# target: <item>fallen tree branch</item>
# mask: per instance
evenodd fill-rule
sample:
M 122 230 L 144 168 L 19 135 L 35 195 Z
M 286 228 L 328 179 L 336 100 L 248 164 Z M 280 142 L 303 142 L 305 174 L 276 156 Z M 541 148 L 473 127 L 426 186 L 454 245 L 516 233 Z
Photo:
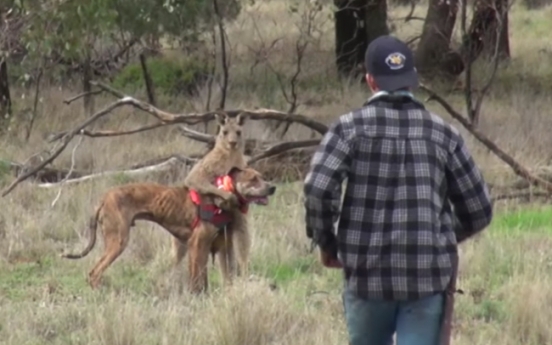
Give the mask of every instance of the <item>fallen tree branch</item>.
M 440 104 L 453 118 L 459 122 L 479 141 L 483 144 L 500 159 L 512 168 L 515 173 L 519 176 L 530 182 L 533 186 L 541 187 L 550 193 L 552 193 L 552 183 L 549 182 L 533 174 L 526 168 L 518 162 L 510 155 L 497 146 L 498 145 L 488 138 L 477 129 L 463 116 L 459 113 L 446 101 L 440 96 L 430 89 L 423 85 L 419 87 L 429 94 L 429 100 L 434 100 Z
M 92 90 L 94 91 L 84 92 L 79 94 L 75 96 L 65 100 L 63 102 L 68 105 L 75 101 L 80 99 L 81 98 L 91 95 L 95 95 L 99 94 L 103 92 L 103 90 Z
M 146 112 L 158 119 L 161 123 L 147 126 L 122 133 L 129 134 L 140 132 L 151 129 L 173 124 L 196 124 L 202 122 L 214 120 L 216 114 L 224 113 L 231 117 L 235 117 L 239 114 L 245 114 L 249 119 L 256 120 L 273 120 L 297 122 L 323 135 L 329 129 L 326 125 L 303 115 L 291 114 L 269 109 L 243 110 L 232 110 L 185 114 L 174 114 L 161 110 L 150 104 L 139 100 L 130 96 L 126 96 L 121 92 L 103 83 L 91 80 L 90 84 L 117 97 L 118 99 L 90 117 L 76 127 L 69 131 L 54 136 L 50 141 L 60 140 L 59 145 L 53 149 L 48 157 L 35 167 L 17 177 L 2 193 L 3 198 L 9 193 L 20 183 L 44 168 L 60 155 L 74 137 L 78 135 L 99 136 L 110 136 L 121 135 L 121 132 L 108 131 L 98 132 L 85 131 L 85 127 L 116 109 L 125 105 L 130 105 Z M 273 155 L 264 153 L 264 158 Z
M 244 109 L 236 110 L 222 110 L 199 113 L 177 114 L 170 113 L 159 109 L 147 103 L 126 95 L 101 82 L 91 80 L 90 84 L 94 85 L 119 98 L 124 98 L 125 102 L 117 106 L 130 105 L 144 111 L 152 115 L 161 121 L 173 124 L 185 124 L 192 125 L 207 121 L 211 121 L 215 119 L 215 114 L 225 113 L 232 118 L 240 113 L 245 113 L 249 119 L 256 120 L 273 120 L 297 122 L 323 135 L 327 132 L 328 128 L 325 124 L 312 119 L 306 116 L 297 114 L 289 114 L 285 112 L 269 109 L 262 108 L 253 110 Z
M 550 193 L 546 192 L 519 192 L 515 193 L 509 193 L 501 194 L 491 197 L 491 198 L 493 202 L 501 200 L 511 200 L 515 199 L 532 198 L 551 198 L 552 196 Z
M 214 136 L 196 131 L 182 125 L 180 125 L 177 127 L 181 134 L 186 137 L 194 140 L 199 141 L 204 143 L 213 144 L 215 143 L 215 136 Z
M 296 149 L 315 146 L 319 144 L 321 140 L 305 140 L 303 141 L 297 141 L 285 142 L 277 144 L 267 149 L 263 152 L 253 157 L 248 160 L 248 164 L 252 164 L 262 159 L 265 159 L 291 150 Z
M 3 191 L 1 196 L 4 197 L 8 194 L 20 183 L 36 173 L 47 165 L 51 163 L 67 146 L 74 136 L 84 128 L 93 122 L 109 113 L 114 109 L 124 104 L 128 101 L 128 98 L 123 98 L 108 106 L 102 110 L 95 114 L 79 125 L 67 134 L 62 141 L 60 146 L 47 158 L 43 162 L 39 164 L 34 168 L 24 174 L 21 175 L 15 180 Z
M 124 174 L 128 176 L 134 176 L 154 172 L 162 171 L 169 168 L 178 162 L 183 162 L 189 165 L 193 164 L 198 160 L 190 158 L 178 156 L 174 155 L 163 161 L 158 164 L 140 167 L 132 169 L 108 171 L 101 172 L 83 176 L 78 178 L 64 180 L 59 182 L 38 184 L 37 186 L 43 188 L 50 188 L 58 186 L 61 184 L 74 184 L 99 178 L 121 174 Z
M 111 137 L 129 135 L 138 133 L 158 128 L 168 126 L 173 124 L 170 123 L 164 123 L 162 122 L 148 125 L 134 129 L 125 131 L 112 131 L 114 130 L 95 131 L 81 130 L 77 135 L 90 137 L 94 138 L 99 137 Z M 53 135 L 48 141 L 51 142 L 56 141 L 60 139 L 69 132 L 61 132 Z

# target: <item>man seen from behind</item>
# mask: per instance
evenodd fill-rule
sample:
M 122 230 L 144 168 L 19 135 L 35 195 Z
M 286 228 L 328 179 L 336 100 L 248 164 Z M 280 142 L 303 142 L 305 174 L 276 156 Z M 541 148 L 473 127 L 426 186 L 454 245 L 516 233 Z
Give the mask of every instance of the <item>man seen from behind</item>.
M 389 345 L 395 333 L 397 345 L 438 345 L 444 308 L 445 292 L 457 269 L 457 244 L 478 233 L 490 224 L 492 217 L 492 206 L 487 186 L 462 137 L 457 129 L 424 108 L 411 92 L 419 83 L 412 52 L 405 43 L 391 36 L 381 36 L 370 43 L 365 56 L 366 81 L 373 94 L 361 108 L 340 116 L 329 128 L 312 159 L 311 167 L 304 184 L 307 235 L 320 249 L 322 263 L 327 267 L 342 268 L 345 280 L 343 295 L 346 322 L 351 345 Z M 347 179 L 343 202 L 341 206 L 341 185 Z M 332 228 L 339 218 L 336 235 Z

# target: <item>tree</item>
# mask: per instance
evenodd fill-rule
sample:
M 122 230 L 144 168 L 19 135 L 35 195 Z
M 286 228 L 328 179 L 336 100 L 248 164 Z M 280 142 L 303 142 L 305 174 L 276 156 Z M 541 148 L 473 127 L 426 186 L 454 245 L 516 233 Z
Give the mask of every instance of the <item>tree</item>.
M 431 0 L 428 9 L 420 42 L 416 52 L 416 65 L 420 73 L 428 75 L 437 72 L 443 72 L 449 75 L 457 75 L 463 72 L 466 65 L 473 63 L 483 52 L 488 58 L 495 54 L 495 47 L 498 43 L 498 54 L 501 59 L 508 58 L 510 53 L 508 34 L 508 0 L 476 0 L 474 4 L 474 12 L 470 27 L 466 29 L 466 11 L 463 7 L 461 20 L 462 32 L 462 42 L 459 52 L 452 50 L 450 43 L 457 15 L 459 4 L 458 0 L 445 1 L 441 0 Z M 496 34 L 498 28 L 501 34 Z
M 364 56 L 367 47 L 371 41 L 380 36 L 388 34 L 389 30 L 387 24 L 387 4 L 386 0 L 334 0 L 334 3 L 337 8 L 334 13 L 335 27 L 335 42 L 336 63 L 338 71 L 341 76 L 348 77 L 359 71 L 359 66 L 363 66 Z
M 460 73 L 463 68 L 460 60 L 460 65 L 451 62 L 457 60 L 455 54 L 451 51 L 450 44 L 458 10 L 458 0 L 442 1 L 444 0 L 430 0 L 419 44 L 417 48 L 415 56 L 417 69 L 422 74 L 428 74 L 433 73 L 437 70 L 443 71 L 452 74 Z M 444 56 L 448 57 L 445 59 L 441 58 Z
M 482 54 L 488 59 L 493 57 L 495 53 L 495 47 L 498 47 L 497 54 L 498 58 L 502 60 L 510 57 L 508 15 L 509 5 L 507 0 L 477 0 L 474 4 L 474 12 L 470 26 L 468 31 L 464 38 L 461 49 L 461 53 L 465 61 L 473 62 Z M 497 35 L 497 30 L 501 31 Z
M 85 71 L 84 63 L 89 60 L 96 60 L 101 53 L 97 52 L 98 46 L 109 47 L 118 45 L 121 36 L 125 42 L 140 42 L 144 39 L 154 39 L 165 38 L 181 42 L 189 42 L 195 40 L 199 33 L 215 23 L 213 0 L 107 0 L 85 1 L 20 0 L 11 4 L 10 11 L 23 18 L 25 29 L 21 31 L 20 40 L 26 48 L 26 59 L 29 64 L 36 64 L 36 60 L 46 58 L 54 65 L 70 66 L 71 70 Z M 234 19 L 241 9 L 239 0 L 223 1 L 220 10 L 223 19 Z

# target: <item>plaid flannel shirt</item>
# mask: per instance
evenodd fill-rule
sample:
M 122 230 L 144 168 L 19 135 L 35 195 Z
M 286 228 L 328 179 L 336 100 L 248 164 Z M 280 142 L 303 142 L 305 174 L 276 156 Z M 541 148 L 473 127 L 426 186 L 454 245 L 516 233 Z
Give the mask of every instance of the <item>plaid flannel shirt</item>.
M 492 220 L 492 205 L 487 187 L 458 130 L 427 110 L 412 97 L 391 101 L 388 95 L 375 94 L 362 108 L 341 116 L 327 131 L 311 161 L 311 167 L 304 184 L 307 235 L 325 251 L 335 238 L 339 257 L 343 265 L 346 287 L 361 298 L 396 300 L 412 300 L 444 291 L 451 277 L 453 261 L 457 254 L 457 243 L 484 229 Z M 341 211 L 341 185 L 346 178 L 347 183 Z M 334 235 L 334 224 L 338 220 L 337 235 Z

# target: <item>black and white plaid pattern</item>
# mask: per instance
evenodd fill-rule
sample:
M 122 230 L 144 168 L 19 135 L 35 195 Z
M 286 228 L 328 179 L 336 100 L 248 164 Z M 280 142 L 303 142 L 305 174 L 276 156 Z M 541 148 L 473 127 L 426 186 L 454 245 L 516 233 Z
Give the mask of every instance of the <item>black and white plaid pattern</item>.
M 408 300 L 421 298 L 445 290 L 452 272 L 452 261 L 455 257 L 457 239 L 469 237 L 485 228 L 492 220 L 492 206 L 487 187 L 459 132 L 439 117 L 429 112 L 419 103 L 412 99 L 399 104 L 380 97 L 361 108 L 340 117 L 329 129 L 312 159 L 311 167 L 304 184 L 307 235 L 320 243 L 322 238 L 332 237 L 334 225 L 338 218 L 337 245 L 340 259 L 343 264 L 347 287 L 360 297 L 374 299 Z M 341 184 L 348 177 L 341 213 L 337 207 L 341 202 Z M 463 231 L 453 227 L 452 205 Z

